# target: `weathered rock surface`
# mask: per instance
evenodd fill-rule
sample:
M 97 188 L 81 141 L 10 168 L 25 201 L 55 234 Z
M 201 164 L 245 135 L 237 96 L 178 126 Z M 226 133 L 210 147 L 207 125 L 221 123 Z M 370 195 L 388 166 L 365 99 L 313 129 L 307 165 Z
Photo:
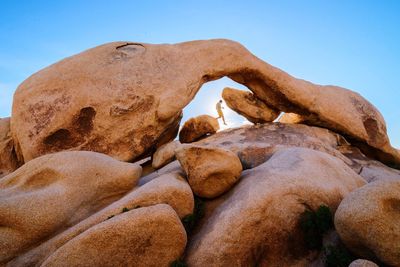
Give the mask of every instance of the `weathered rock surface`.
M 292 148 L 277 152 L 265 163 L 253 169 L 244 171 L 241 179 L 235 187 L 222 197 L 215 200 L 216 204 L 212 212 L 207 215 L 197 232 L 190 240 L 186 253 L 186 261 L 191 266 L 307 266 L 315 256 L 305 249 L 304 237 L 301 233 L 299 223 L 300 215 L 307 209 L 315 210 L 321 205 L 327 205 L 334 212 L 344 196 L 356 188 L 365 184 L 364 180 L 340 160 L 325 153 L 303 148 Z
M 335 215 L 335 227 L 341 238 L 348 248 L 358 255 L 364 258 L 373 260 L 377 258 L 381 261 L 391 266 L 400 266 L 400 180 L 383 180 L 371 183 L 356 190 L 347 196 L 341 203 Z
M 169 163 L 175 159 L 175 150 L 182 144 L 178 141 L 176 140 L 169 143 L 163 145 L 156 150 L 152 157 L 152 167 L 156 169 L 158 169 L 164 166 Z
M 118 161 L 108 156 L 93 152 L 75 151 L 77 152 L 61 152 L 40 157 L 27 163 L 14 172 L 8 175 L 0 180 L 0 219 L 1 223 L 0 234 L 0 263 L 6 262 L 19 254 L 49 238 L 55 234 L 72 226 L 115 200 L 134 187 L 140 177 L 141 169 L 139 165 Z
M 241 45 L 233 41 L 219 39 L 214 40 L 186 42 L 173 45 L 157 45 L 121 42 L 104 44 L 58 62 L 34 74 L 19 86 L 14 96 L 11 129 L 18 157 L 22 161 L 28 161 L 40 155 L 61 150 L 91 150 L 101 152 L 122 160 L 132 160 L 152 151 L 163 136 L 170 136 L 177 130 L 176 126 L 182 109 L 192 100 L 203 83 L 226 76 L 245 85 L 260 99 L 275 109 L 311 117 L 316 124 L 336 131 L 352 138 L 354 143 L 367 152 L 371 147 L 376 157 L 387 164 L 400 165 L 400 152 L 391 147 L 387 136 L 385 123 L 383 118 L 373 105 L 356 93 L 336 86 L 323 86 L 297 79 L 257 58 Z
M 172 262 L 180 257 L 185 248 L 187 239 L 185 230 L 178 216 L 170 206 L 163 204 L 159 204 L 154 206 L 132 210 L 109 219 L 89 229 L 70 241 L 59 249 L 46 260 L 41 266 L 134 266 L 169 266 Z
M 182 143 L 190 143 L 198 140 L 208 135 L 208 134 L 212 134 L 216 133 L 219 129 L 219 124 L 217 119 L 211 116 L 207 115 L 202 115 L 192 118 L 185 122 L 181 129 L 179 133 L 179 141 Z
M 11 266 L 38 266 L 60 247 L 81 233 L 94 226 L 108 219 L 121 213 L 124 208 L 131 209 L 138 207 L 145 207 L 163 203 L 167 204 L 173 208 L 180 218 L 192 213 L 194 204 L 192 191 L 187 182 L 179 174 L 173 173 L 169 173 L 160 176 L 142 186 L 136 188 L 122 198 L 84 220 L 26 253 L 19 256 L 8 263 Z
M 292 113 L 285 113 L 279 118 L 279 122 L 284 123 L 298 124 L 302 123 L 306 124 L 306 118 L 298 114 Z
M 19 164 L 17 160 L 16 154 L 14 150 L 14 144 L 11 136 L 10 129 L 10 118 L 0 118 L 0 178 L 10 173 L 16 169 Z
M 236 154 L 228 150 L 217 148 L 211 148 L 189 145 L 183 145 L 176 150 L 176 156 L 185 172 L 189 183 L 193 191 L 197 196 L 209 198 L 213 198 L 218 196 L 229 190 L 239 179 L 242 171 L 242 166 L 240 161 Z
M 237 154 L 241 161 L 243 169 L 251 169 L 267 161 L 276 151 L 292 147 L 300 147 L 307 148 L 327 153 L 342 160 L 356 172 L 369 182 L 384 179 L 400 179 L 400 171 L 391 168 L 362 154 L 359 149 L 349 144 L 342 136 L 327 129 L 299 124 L 266 123 L 261 125 L 246 125 L 239 128 L 229 129 L 217 132 L 218 133 L 191 144 L 213 148 L 216 147 L 227 149 Z M 177 172 L 181 171 L 179 163 L 173 162 L 155 172 L 148 175 L 141 180 L 140 183 L 145 183 L 164 173 Z
M 256 97 L 253 93 L 246 91 L 226 87 L 222 93 L 222 98 L 226 101 L 227 106 L 239 114 L 243 116 L 251 122 L 256 123 L 260 123 L 271 122 L 275 120 L 279 115 L 280 111 L 269 107 L 262 101 Z
M 276 151 L 291 147 L 302 147 L 324 152 L 341 159 L 358 173 L 361 169 L 362 165 L 352 159 L 353 155 L 348 153 L 348 147 L 349 145 L 343 137 L 326 129 L 303 125 L 272 123 L 266 123 L 261 125 L 246 125 L 239 128 L 229 129 L 216 133 L 216 134 L 192 144 L 210 147 L 219 147 L 231 150 L 238 155 L 242 163 L 244 169 L 248 169 L 253 168 L 267 161 Z M 346 155 L 340 152 L 343 150 L 346 152 Z
M 351 267 L 379 267 L 378 265 L 373 262 L 366 260 L 362 259 L 358 259 L 354 261 L 348 266 Z
M 362 164 L 363 166 L 361 171 L 360 174 L 363 178 L 369 182 L 373 182 L 381 180 L 396 180 L 400 181 L 400 171 L 395 169 L 390 168 L 377 161 L 370 161 Z

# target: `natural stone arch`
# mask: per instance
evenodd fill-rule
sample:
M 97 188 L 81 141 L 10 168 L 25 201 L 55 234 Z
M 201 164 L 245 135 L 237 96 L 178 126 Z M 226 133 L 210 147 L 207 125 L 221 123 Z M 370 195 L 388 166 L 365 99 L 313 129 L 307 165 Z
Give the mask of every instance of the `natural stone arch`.
M 259 98 L 278 110 L 296 113 L 311 118 L 313 124 L 329 128 L 351 138 L 365 150 L 372 148 L 379 159 L 391 165 L 400 164 L 400 153 L 390 146 L 383 117 L 373 105 L 356 93 L 340 87 L 316 85 L 293 77 L 283 71 L 268 64 L 256 57 L 240 44 L 229 40 L 218 39 L 214 40 L 185 42 L 172 45 L 166 44 L 158 45 L 118 42 L 102 45 L 65 59 L 33 75 L 21 84 L 15 93 L 11 126 L 14 140 L 17 145 L 18 156 L 26 161 L 46 153 L 51 149 L 43 145 L 43 140 L 72 121 L 82 108 L 91 107 L 97 112 L 93 122 L 93 130 L 69 150 L 92 150 L 105 153 L 122 160 L 132 160 L 149 153 L 162 138 L 168 141 L 176 130 L 182 109 L 193 99 L 202 85 L 206 82 L 226 76 L 246 86 Z M 166 129 L 170 129 L 166 135 Z

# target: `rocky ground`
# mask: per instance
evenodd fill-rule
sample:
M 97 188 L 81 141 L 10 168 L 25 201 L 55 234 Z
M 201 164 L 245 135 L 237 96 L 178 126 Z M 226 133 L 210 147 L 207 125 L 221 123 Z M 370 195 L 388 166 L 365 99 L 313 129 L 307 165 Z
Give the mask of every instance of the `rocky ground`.
M 257 58 L 239 44 L 228 40 L 207 40 L 165 45 L 118 42 L 101 45 L 56 63 L 32 75 L 19 86 L 14 96 L 12 116 L 0 120 L 0 266 L 315 266 L 400 266 L 400 152 L 389 144 L 384 118 L 374 106 L 357 93 L 335 86 L 323 86 L 297 79 Z M 222 96 L 228 106 L 255 124 L 220 131 L 216 118 L 206 115 L 192 118 L 181 125 L 182 109 L 193 99 L 203 83 L 226 76 L 247 86 L 252 93 L 226 87 Z

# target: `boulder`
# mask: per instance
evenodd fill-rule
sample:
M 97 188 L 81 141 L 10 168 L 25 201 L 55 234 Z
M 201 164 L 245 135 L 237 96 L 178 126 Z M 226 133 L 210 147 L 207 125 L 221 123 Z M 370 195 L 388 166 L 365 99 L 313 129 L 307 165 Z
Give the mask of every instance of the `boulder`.
M 226 87 L 222 93 L 222 98 L 226 101 L 227 106 L 253 123 L 260 123 L 271 122 L 275 120 L 279 115 L 280 111 L 275 109 L 268 106 L 262 101 L 256 97 L 253 93 L 246 91 L 230 88 Z
M 179 141 L 182 143 L 190 143 L 198 140 L 208 135 L 208 134 L 212 134 L 216 133 L 219 129 L 219 124 L 217 119 L 211 116 L 207 115 L 202 115 L 192 118 L 185 122 L 181 129 L 179 133 Z
M 258 125 L 246 125 L 236 128 L 224 130 L 192 144 L 209 147 L 218 147 L 230 150 L 238 155 L 242 163 L 243 169 L 251 169 L 267 161 L 276 151 L 287 148 L 294 147 L 302 147 L 324 152 L 341 159 L 358 173 L 362 169 L 361 164 L 353 160 L 352 154 L 348 154 L 344 155 L 341 151 L 345 150 L 347 152 L 348 142 L 340 135 L 323 128 L 292 124 L 272 123 L 266 123 Z M 357 158 L 362 157 L 357 154 Z
M 61 152 L 40 157 L 27 163 L 14 172 L 8 175 L 0 180 L 0 219 L 2 227 L 0 229 L 0 264 L 13 258 L 22 252 L 37 245 L 56 234 L 72 226 L 114 201 L 133 188 L 140 177 L 141 169 L 139 165 L 118 161 L 108 156 L 93 152 L 78 151 L 74 152 Z
M 137 266 L 168 266 L 180 257 L 184 251 L 186 244 L 186 232 L 179 218 L 175 212 L 170 206 L 163 204 L 153 206 L 135 209 L 116 216 L 89 229 L 76 237 L 60 248 L 47 259 L 41 266 L 45 267 L 54 266 Z
M 302 116 L 298 114 L 292 113 L 285 113 L 281 115 L 278 121 L 281 123 L 285 123 L 298 124 L 302 123 L 306 124 L 306 122 L 305 117 Z
M 213 148 L 189 145 L 183 145 L 176 150 L 176 156 L 187 176 L 188 181 L 194 193 L 198 196 L 208 198 L 214 198 L 226 192 L 239 180 L 242 170 L 242 166 L 240 161 L 236 154 L 228 150 L 217 148 Z
M 351 137 L 354 143 L 365 151 L 372 149 L 377 158 L 388 164 L 400 166 L 400 152 L 390 146 L 383 117 L 374 106 L 358 94 L 349 90 L 334 86 L 321 86 L 291 76 L 283 71 L 268 64 L 256 57 L 240 44 L 229 40 L 217 39 L 210 40 L 158 45 L 128 42 L 116 42 L 104 44 L 58 62 L 34 74 L 22 83 L 17 89 L 14 96 L 11 123 L 11 130 L 18 158 L 21 162 L 26 161 L 47 153 L 63 150 L 90 150 L 104 153 L 121 160 L 134 160 L 150 153 L 160 145 L 159 141 L 165 136 L 173 136 L 176 131 L 182 109 L 192 100 L 202 85 L 206 82 L 226 76 L 246 86 L 261 100 L 274 109 L 312 117 L 316 125 L 325 127 Z
M 351 263 L 348 267 L 379 267 L 378 265 L 371 261 L 370 261 L 363 259 L 358 259 L 352 262 Z
M 19 165 L 15 152 L 14 148 L 14 144 L 11 136 L 10 129 L 10 118 L 0 118 L 0 178 L 14 171 Z
M 142 186 L 136 188 L 125 196 L 77 224 L 71 227 L 24 254 L 22 254 L 8 263 L 11 266 L 39 266 L 54 252 L 69 241 L 88 229 L 102 222 L 119 215 L 124 211 L 130 210 L 140 207 L 146 207 L 162 203 L 167 204 L 172 207 L 181 219 L 193 212 L 194 203 L 193 194 L 190 187 L 184 178 L 180 175 L 176 173 L 169 173 L 160 176 Z
M 360 174 L 363 178 L 369 182 L 373 182 L 381 180 L 396 180 L 400 181 L 400 172 L 399 170 L 390 168 L 383 164 L 379 162 L 375 161 L 369 161 L 365 163 L 364 163 L 361 170 Z
M 301 148 L 291 148 L 276 152 L 268 161 L 257 167 L 243 172 L 239 183 L 226 194 L 210 203 L 213 208 L 207 212 L 196 232 L 189 241 L 185 259 L 189 266 L 307 266 L 318 254 L 314 251 L 306 250 L 304 235 L 300 227 L 300 218 L 304 211 L 310 209 L 316 211 L 322 204 L 327 206 L 334 212 L 344 196 L 353 190 L 365 184 L 364 180 L 339 159 L 322 152 Z
M 400 180 L 382 180 L 373 182 L 356 190 L 347 196 L 341 203 L 335 215 L 335 226 L 341 238 L 347 247 L 356 254 L 364 258 L 374 260 L 378 259 L 382 262 L 391 266 L 400 266 L 400 227 L 399 223 L 400 215 Z
M 175 159 L 175 150 L 182 144 L 178 141 L 176 140 L 169 143 L 163 145 L 157 149 L 152 158 L 152 167 L 156 169 L 158 169 L 164 166 L 169 163 Z

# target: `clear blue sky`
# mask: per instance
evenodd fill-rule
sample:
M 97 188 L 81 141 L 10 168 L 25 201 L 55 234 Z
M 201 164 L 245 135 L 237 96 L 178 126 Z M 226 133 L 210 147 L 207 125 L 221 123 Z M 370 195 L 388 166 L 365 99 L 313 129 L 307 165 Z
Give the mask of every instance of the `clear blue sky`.
M 317 83 L 338 85 L 358 92 L 379 108 L 386 120 L 389 134 L 393 145 L 400 147 L 400 58 L 400 1 L 351 1 L 347 0 L 339 1 L 297 1 L 233 1 L 151 1 L 147 0 L 137 1 L 71 1 L 22 1 L 2 0 L 0 11 L 0 117 L 9 116 L 14 89 L 30 75 L 44 67 L 65 57 L 106 42 L 121 40 L 154 43 L 173 43 L 197 39 L 226 38 L 238 41 L 259 57 L 297 77 Z M 226 78 L 206 85 L 193 102 L 185 110 L 185 118 L 204 113 L 211 113 L 223 87 L 234 83 Z M 231 124 L 241 123 L 240 118 L 228 113 Z

